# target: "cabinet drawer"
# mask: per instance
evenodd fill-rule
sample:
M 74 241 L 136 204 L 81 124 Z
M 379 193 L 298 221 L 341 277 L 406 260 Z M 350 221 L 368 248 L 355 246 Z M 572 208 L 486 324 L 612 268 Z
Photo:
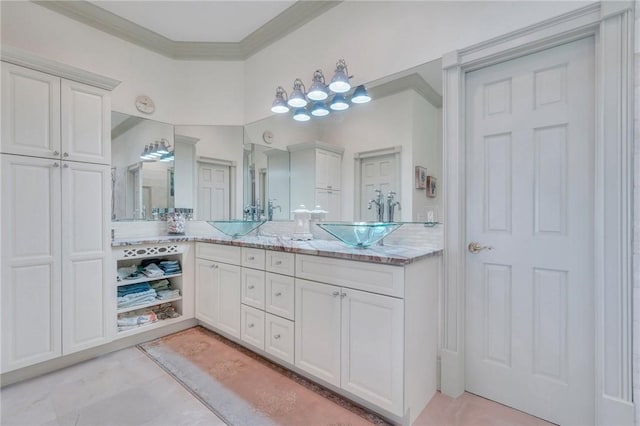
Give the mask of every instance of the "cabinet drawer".
M 294 278 L 292 277 L 267 272 L 265 279 L 266 295 L 265 306 L 265 310 L 270 313 L 292 320 L 294 319 Z
M 280 274 L 293 276 L 295 268 L 295 255 L 291 253 L 272 251 L 266 251 L 266 270 L 270 272 L 274 272 Z
M 404 268 L 400 266 L 395 266 L 314 256 L 297 254 L 296 259 L 296 277 L 375 293 L 397 297 L 404 298 Z
M 206 243 L 196 243 L 196 257 L 231 264 L 240 265 L 241 261 L 241 249 L 240 247 Z
M 252 306 L 259 309 L 264 309 L 265 305 L 265 272 L 246 268 L 242 268 L 242 288 L 241 292 L 242 296 L 241 299 L 242 303 Z
M 265 312 L 245 305 L 241 305 L 241 340 L 264 351 Z
M 294 364 L 294 322 L 266 313 L 265 316 L 265 351 L 270 354 L 286 362 Z
M 242 266 L 247 267 L 264 270 L 265 266 L 265 250 L 261 249 L 250 248 L 242 247 Z

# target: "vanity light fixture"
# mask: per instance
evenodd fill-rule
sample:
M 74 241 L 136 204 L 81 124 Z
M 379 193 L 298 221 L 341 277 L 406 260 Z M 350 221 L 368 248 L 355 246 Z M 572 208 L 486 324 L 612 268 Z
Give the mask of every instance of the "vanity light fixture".
M 305 95 L 306 88 L 301 80 L 298 77 L 294 82 L 293 90 L 290 95 L 287 103 L 290 107 L 297 108 L 302 108 L 306 106 L 308 102 Z
M 294 113 L 293 118 L 297 121 L 308 121 L 312 115 L 316 117 L 327 116 L 331 110 L 336 111 L 347 110 L 350 106 L 347 96 L 352 87 L 349 81 L 353 76 L 349 76 L 345 59 L 339 59 L 336 64 L 336 68 L 331 82 L 327 87 L 322 70 L 318 69 L 314 72 L 309 91 L 307 92 L 304 84 L 301 79 L 296 78 L 293 85 L 293 90 L 288 97 L 286 91 L 281 85 L 276 88 L 276 96 L 272 104 L 271 111 L 277 113 L 286 113 L 293 109 Z M 353 92 L 350 102 L 358 104 L 369 102 L 371 99 L 364 85 L 359 85 Z M 333 98 L 328 105 L 324 102 L 333 93 Z M 309 101 L 313 104 L 308 107 Z
M 290 109 L 287 103 L 288 98 L 285 90 L 282 86 L 278 86 L 276 90 L 276 95 L 275 99 L 272 104 L 271 111 L 277 113 L 284 113 L 289 112 Z
M 174 152 L 170 150 L 168 139 L 163 138 L 159 141 L 146 145 L 143 151 L 140 156 L 140 159 L 144 161 L 172 161 L 174 157 Z

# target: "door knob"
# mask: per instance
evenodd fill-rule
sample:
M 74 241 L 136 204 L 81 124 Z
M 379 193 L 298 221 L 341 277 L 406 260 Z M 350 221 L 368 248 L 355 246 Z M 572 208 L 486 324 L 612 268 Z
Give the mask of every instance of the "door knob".
M 478 243 L 476 242 L 473 242 L 469 243 L 468 248 L 469 252 L 473 254 L 476 254 L 483 250 L 493 250 L 493 247 L 487 246 L 482 246 Z

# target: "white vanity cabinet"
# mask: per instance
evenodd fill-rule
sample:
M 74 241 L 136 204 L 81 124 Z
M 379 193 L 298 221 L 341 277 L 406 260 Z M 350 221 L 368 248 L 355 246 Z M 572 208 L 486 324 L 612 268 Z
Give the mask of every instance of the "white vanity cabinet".
M 295 209 L 300 205 L 305 205 L 309 210 L 318 205 L 328 212 L 326 216 L 326 220 L 339 220 L 341 216 L 341 181 L 342 148 L 322 142 L 313 142 L 287 146 L 290 152 L 291 194 L 291 204 Z
M 241 323 L 240 306 L 242 281 L 240 262 L 241 248 L 237 247 L 200 243 L 196 243 L 195 304 L 195 314 L 197 319 L 212 327 L 224 332 L 236 338 L 240 338 Z
M 439 259 L 435 257 L 424 259 L 405 266 L 396 266 L 297 254 L 296 258 L 295 301 L 295 366 L 308 373 L 395 416 L 413 422 L 436 391 L 437 307 L 437 288 L 439 269 Z
M 0 152 L 4 153 L 73 161 L 87 162 L 110 165 L 110 95 L 106 90 L 15 65 L 2 62 L 2 140 L 0 144 Z
M 109 164 L 110 148 L 110 104 L 108 91 L 11 64 L 2 62 L 2 138 L 0 146 L 2 168 L 1 179 L 1 215 L 0 229 L 2 236 L 1 286 L 2 302 L 2 373 L 106 343 L 111 339 L 110 326 L 110 219 L 111 185 Z

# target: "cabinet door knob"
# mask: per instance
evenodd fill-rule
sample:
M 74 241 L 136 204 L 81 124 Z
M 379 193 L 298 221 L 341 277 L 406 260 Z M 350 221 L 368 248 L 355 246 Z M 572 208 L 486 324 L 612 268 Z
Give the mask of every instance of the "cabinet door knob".
M 279 339 L 281 337 L 280 334 L 276 334 L 275 336 L 274 334 L 274 339 Z
M 332 185 L 327 185 L 328 190 L 329 189 L 332 189 Z
M 63 155 L 63 157 L 67 157 L 70 155 L 66 152 L 64 152 Z
M 249 255 L 248 260 L 252 261 L 256 259 L 255 258 L 254 256 L 250 256 Z
M 213 263 L 210 267 L 213 269 L 217 269 L 218 267 L 218 265 L 214 264 Z
M 282 261 L 276 261 L 273 263 L 277 266 L 281 265 L 282 263 Z
M 253 328 L 254 326 L 253 322 L 252 324 L 251 322 L 249 325 L 248 323 L 248 328 Z
M 343 298 L 347 296 L 347 294 L 346 293 L 342 293 L 341 296 L 341 298 Z
M 280 292 L 278 292 L 274 294 L 276 295 L 274 296 L 278 297 L 282 295 L 282 293 Z
M 65 163 L 63 166 L 63 168 L 69 168 L 69 165 Z
M 255 286 L 253 285 L 249 285 L 248 288 L 249 289 L 251 290 L 255 288 Z
M 338 297 L 340 294 L 340 292 L 339 291 L 336 291 L 332 292 L 332 294 L 334 297 Z
M 59 163 L 56 162 L 52 164 L 52 167 L 56 168 L 59 167 Z
M 59 156 L 59 152 L 58 151 L 54 151 L 53 154 L 53 156 Z

